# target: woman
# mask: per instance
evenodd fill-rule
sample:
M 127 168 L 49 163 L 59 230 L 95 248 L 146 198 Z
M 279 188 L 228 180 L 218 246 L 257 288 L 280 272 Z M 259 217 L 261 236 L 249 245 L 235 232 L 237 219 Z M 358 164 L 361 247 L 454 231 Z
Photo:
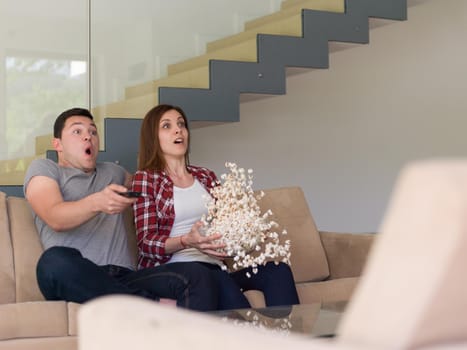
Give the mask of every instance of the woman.
M 206 211 L 204 196 L 209 195 L 209 190 L 214 186 L 217 179 L 215 174 L 208 169 L 189 165 L 189 131 L 186 116 L 181 108 L 169 105 L 159 105 L 150 110 L 146 115 L 142 123 L 138 165 L 138 169 L 133 179 L 132 190 L 143 193 L 133 206 L 136 226 L 139 252 L 139 267 L 144 268 L 166 263 L 180 263 L 201 264 L 210 269 L 219 289 L 219 310 L 251 307 L 242 291 L 253 289 L 263 291 L 267 306 L 299 304 L 292 273 L 288 265 L 271 263 L 259 267 L 257 275 L 252 273 L 250 268 L 229 273 L 221 269 L 225 255 L 218 251 L 223 245 L 215 242 L 222 235 L 202 236 L 199 231 L 202 225 L 200 218 Z M 246 272 L 252 276 L 248 279 Z

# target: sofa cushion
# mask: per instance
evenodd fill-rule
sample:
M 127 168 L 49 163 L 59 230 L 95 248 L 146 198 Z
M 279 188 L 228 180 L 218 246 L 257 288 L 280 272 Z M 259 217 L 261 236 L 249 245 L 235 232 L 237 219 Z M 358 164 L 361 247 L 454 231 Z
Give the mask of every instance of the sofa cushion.
M 340 233 L 320 231 L 320 236 L 325 250 L 330 271 L 330 279 L 335 279 L 349 277 L 357 277 L 361 275 L 368 253 L 375 238 L 379 234 L 375 233 L 361 233 L 357 234 L 353 233 Z
M 297 291 L 301 304 L 307 304 L 319 302 L 327 303 L 330 302 L 346 302 L 350 299 L 359 280 L 359 277 L 348 277 L 310 283 L 300 283 L 296 284 Z
M 42 301 L 40 302 L 30 302 L 0 305 L 0 313 L 2 316 L 0 320 L 0 340 L 20 338 L 45 337 L 56 336 L 68 336 L 68 323 L 67 304 L 63 301 Z
M 67 304 L 68 318 L 68 334 L 71 335 L 77 335 L 77 315 L 81 304 L 80 304 L 73 302 L 68 302 Z
M 271 219 L 275 221 L 280 225 L 280 229 L 285 228 L 289 234 L 281 236 L 281 240 L 291 239 L 291 266 L 294 276 L 296 282 L 319 281 L 329 277 L 329 268 L 325 252 L 317 229 L 314 221 L 312 217 L 303 192 L 300 187 L 285 187 L 274 189 L 264 190 L 265 195 L 259 202 L 259 206 L 263 212 L 269 209 L 273 212 Z
M 244 292 L 244 294 L 252 308 L 259 308 L 266 307 L 266 303 L 265 300 L 264 295 L 261 291 L 257 290 L 248 290 Z
M 16 281 L 16 302 L 44 300 L 37 284 L 36 275 L 36 264 L 43 250 L 36 228 L 34 224 L 29 204 L 24 198 L 14 197 L 8 197 L 7 201 L 10 223 L 11 236 L 13 247 L 13 251 Z
M 16 339 L 1 341 L 0 344 L 0 350 L 50 350 L 54 349 L 65 350 L 74 350 L 78 349 L 78 341 L 76 336 L 65 336 L 61 337 L 52 337 L 30 338 Z
M 6 194 L 0 191 L 0 304 L 15 302 L 15 283 L 13 259 L 11 238 L 10 237 L 10 233 L 6 199 Z

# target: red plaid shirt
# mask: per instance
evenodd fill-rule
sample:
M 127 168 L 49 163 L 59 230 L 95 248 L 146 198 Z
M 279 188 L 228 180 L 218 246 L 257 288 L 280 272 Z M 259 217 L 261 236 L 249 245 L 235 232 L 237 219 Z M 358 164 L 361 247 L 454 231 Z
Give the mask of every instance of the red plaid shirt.
M 132 184 L 132 191 L 142 192 L 142 195 L 133 206 L 134 217 L 137 235 L 137 241 L 139 253 L 138 264 L 138 268 L 152 267 L 163 263 L 169 260 L 171 255 L 165 253 L 165 243 L 170 234 L 175 219 L 175 215 L 173 193 L 173 183 L 169 176 L 164 172 L 137 171 L 134 176 Z M 217 179 L 215 173 L 206 168 L 192 166 L 188 166 L 188 171 L 205 187 L 208 192 L 216 185 Z

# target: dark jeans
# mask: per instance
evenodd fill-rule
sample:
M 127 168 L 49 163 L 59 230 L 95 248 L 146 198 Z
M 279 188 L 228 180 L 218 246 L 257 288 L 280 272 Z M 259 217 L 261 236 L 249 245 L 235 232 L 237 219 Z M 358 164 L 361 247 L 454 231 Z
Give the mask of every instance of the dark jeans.
M 225 310 L 243 308 L 249 308 L 250 304 L 244 295 L 242 291 L 253 290 L 258 290 L 263 292 L 267 306 L 295 305 L 299 303 L 298 295 L 296 290 L 292 272 L 289 266 L 283 263 L 276 264 L 272 262 L 259 266 L 256 274 L 252 273 L 252 268 L 248 268 L 230 273 L 222 270 L 216 265 L 198 262 L 197 264 L 206 266 L 211 270 L 216 281 L 219 292 L 219 310 Z M 247 271 L 251 277 L 247 277 Z
M 203 265 L 188 263 L 175 263 L 134 271 L 127 268 L 113 265 L 100 266 L 83 257 L 77 249 L 65 247 L 51 247 L 42 254 L 37 265 L 37 277 L 40 290 L 47 300 L 63 300 L 81 303 L 100 296 L 112 294 L 127 294 L 136 295 L 155 300 L 162 298 L 176 299 L 178 306 L 195 310 L 204 311 L 216 310 L 218 305 L 218 296 L 217 283 L 212 277 L 211 271 Z

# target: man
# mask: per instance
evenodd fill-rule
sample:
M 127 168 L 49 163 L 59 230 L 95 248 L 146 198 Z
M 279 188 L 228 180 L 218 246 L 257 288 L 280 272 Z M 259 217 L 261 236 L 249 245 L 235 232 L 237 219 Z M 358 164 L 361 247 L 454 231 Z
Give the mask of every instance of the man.
M 58 154 L 58 164 L 48 159 L 39 159 L 32 162 L 26 173 L 24 184 L 25 196 L 33 210 L 33 217 L 45 250 L 37 264 L 37 278 L 40 289 L 47 300 L 63 300 L 81 303 L 96 297 L 109 294 L 133 294 L 156 300 L 175 299 L 178 306 L 204 311 L 217 309 L 217 287 L 211 279 L 209 271 L 201 266 L 190 266 L 183 264 L 169 264 L 135 271 L 135 259 L 130 250 L 123 213 L 136 199 L 123 196 L 131 182 L 131 175 L 117 164 L 106 162 L 97 162 L 99 147 L 99 136 L 91 114 L 87 109 L 74 108 L 61 113 L 55 120 L 53 146 Z

